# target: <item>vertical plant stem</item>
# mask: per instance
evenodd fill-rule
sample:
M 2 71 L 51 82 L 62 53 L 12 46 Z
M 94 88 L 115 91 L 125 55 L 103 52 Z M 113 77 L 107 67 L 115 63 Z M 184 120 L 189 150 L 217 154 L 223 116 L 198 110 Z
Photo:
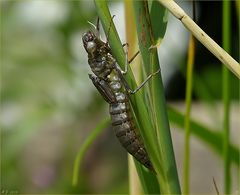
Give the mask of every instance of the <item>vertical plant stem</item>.
M 240 1 L 238 1 L 236 0 L 235 3 L 236 12 L 238 21 L 239 23 L 239 21 L 240 17 L 239 19 L 240 15 Z
M 183 187 L 183 193 L 185 194 L 189 194 L 189 182 L 190 156 L 190 124 L 192 97 L 193 74 L 194 63 L 195 49 L 195 41 L 193 36 L 191 34 L 190 36 L 188 50 L 187 72 L 186 85 L 186 109 L 184 121 L 185 135 L 184 155 L 184 163 L 183 182 L 184 180 Z
M 126 35 L 126 41 L 129 45 L 128 56 L 128 61 L 134 54 L 134 50 L 136 43 L 136 30 L 134 17 L 133 13 L 133 9 L 131 1 L 127 0 L 124 0 L 125 18 L 125 23 L 126 31 L 125 29 Z
M 194 63 L 195 53 L 195 40 L 192 34 L 191 34 L 189 39 L 188 52 L 187 66 L 186 81 L 186 96 L 185 94 L 186 102 L 186 108 L 184 121 L 185 137 L 184 151 L 184 155 L 183 170 L 184 168 L 183 177 L 183 193 L 185 194 L 189 194 L 190 189 L 189 191 L 190 165 L 190 142 L 191 124 L 190 119 L 191 121 L 191 114 L 192 96 L 193 76 Z M 193 21 L 196 21 L 195 6 L 195 2 L 194 0 L 192 1 L 193 15 Z
M 136 43 L 136 29 L 134 23 L 135 22 L 133 18 L 133 10 L 132 3 L 128 0 L 124 0 L 125 19 L 125 23 L 126 43 L 128 43 L 129 47 L 125 49 L 129 50 L 128 51 L 128 61 L 134 54 L 134 47 Z M 134 162 L 133 158 L 129 153 L 128 155 L 128 162 L 129 182 L 129 194 L 132 195 L 138 195 L 142 194 L 143 191 L 142 190 L 141 185 L 137 172 Z
M 224 159 L 224 193 L 226 194 L 230 194 L 231 192 L 231 178 L 230 169 L 229 148 L 229 133 L 230 125 L 229 121 L 230 113 L 230 100 L 229 79 L 229 73 L 228 69 L 224 66 L 223 67 L 223 73 L 222 71 L 223 79 L 223 90 L 222 88 L 223 94 L 223 104 L 224 106 L 223 111 L 224 115 L 223 124 L 223 135 L 224 145 L 223 149 Z M 229 54 L 230 50 L 230 41 L 231 27 L 230 22 L 231 24 L 230 15 L 231 15 L 230 10 L 231 1 L 225 0 L 223 0 L 223 30 L 222 28 L 223 36 L 223 47 Z
M 152 101 L 149 105 L 150 105 L 149 114 L 151 114 L 153 125 L 155 127 L 156 143 L 153 152 L 158 152 L 158 157 L 156 162 L 153 158 L 153 163 L 158 179 L 160 185 L 160 189 L 162 194 L 181 194 L 181 193 L 176 166 L 169 125 L 164 94 L 163 86 L 161 78 L 161 73 L 150 81 L 150 91 L 151 91 L 149 100 Z M 138 41 L 141 54 L 143 59 L 144 67 L 146 74 L 154 73 L 159 67 L 159 63 L 156 48 L 149 49 L 154 43 L 154 39 L 151 24 L 149 12 L 148 5 L 147 1 L 133 1 L 135 16 L 137 27 Z
M 141 185 L 137 172 L 133 158 L 129 153 L 128 155 L 128 159 L 129 175 L 129 195 L 139 195 L 143 194 L 143 189 L 142 191 Z
M 125 29 L 126 35 L 126 41 L 129 45 L 128 56 L 128 60 L 129 60 L 134 56 L 138 49 L 137 50 L 136 40 L 137 42 L 136 35 L 136 26 L 134 18 L 133 7 L 132 2 L 129 0 L 124 0 L 125 17 L 125 21 L 126 31 Z M 139 54 L 131 63 L 131 69 L 135 78 L 137 82 L 138 84 L 140 80 L 140 73 L 139 58 Z

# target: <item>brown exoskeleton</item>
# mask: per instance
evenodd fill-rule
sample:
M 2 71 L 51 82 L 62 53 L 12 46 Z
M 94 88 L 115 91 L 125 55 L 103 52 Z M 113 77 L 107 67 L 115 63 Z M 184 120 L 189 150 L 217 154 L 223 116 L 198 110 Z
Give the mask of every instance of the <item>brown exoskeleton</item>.
M 120 68 L 112 54 L 110 46 L 108 45 L 108 41 L 104 42 L 90 30 L 83 35 L 82 39 L 84 47 L 88 54 L 88 62 L 94 75 L 89 73 L 89 77 L 97 89 L 103 97 L 107 103 L 109 103 L 110 107 L 109 111 L 111 116 L 112 125 L 117 137 L 124 148 L 139 161 L 143 165 L 151 170 L 155 170 L 154 169 L 147 153 L 140 136 L 137 133 L 136 129 L 130 109 L 129 95 L 135 93 L 153 76 L 159 73 L 160 69 L 156 72 L 148 76 L 148 77 L 139 87 L 132 91 L 129 87 L 123 76 L 127 71 L 128 61 L 126 60 L 125 70 L 124 71 Z M 99 34 L 99 21 L 96 28 L 97 30 L 97 34 Z

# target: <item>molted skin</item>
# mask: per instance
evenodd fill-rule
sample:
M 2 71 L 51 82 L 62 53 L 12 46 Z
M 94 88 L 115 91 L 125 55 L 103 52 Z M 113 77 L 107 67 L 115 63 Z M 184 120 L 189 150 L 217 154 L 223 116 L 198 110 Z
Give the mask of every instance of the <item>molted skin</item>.
M 88 62 L 92 70 L 95 75 L 89 74 L 89 76 L 93 83 L 105 100 L 110 105 L 109 110 L 111 116 L 112 124 L 114 130 L 118 139 L 124 148 L 142 164 L 151 170 L 154 170 L 144 146 L 139 135 L 138 134 L 131 114 L 128 94 L 123 84 L 121 72 L 118 65 L 116 61 L 112 56 L 110 47 L 105 43 L 95 36 L 93 32 L 89 31 L 83 35 L 83 43 L 86 50 L 88 54 Z

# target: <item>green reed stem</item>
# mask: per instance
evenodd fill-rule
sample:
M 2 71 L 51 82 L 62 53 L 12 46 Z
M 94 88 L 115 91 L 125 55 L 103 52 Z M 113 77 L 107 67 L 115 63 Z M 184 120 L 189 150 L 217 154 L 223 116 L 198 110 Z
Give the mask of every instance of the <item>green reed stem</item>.
M 151 124 L 155 127 L 155 131 L 151 131 L 146 129 L 145 131 L 149 131 L 149 134 L 154 134 L 156 138 L 152 140 L 153 142 L 148 144 L 153 144 L 152 149 L 149 154 L 152 158 L 153 152 L 157 152 L 156 161 L 153 158 L 153 164 L 157 174 L 158 181 L 160 185 L 160 190 L 162 194 L 181 194 L 181 190 L 180 188 L 174 155 L 167 112 L 166 107 L 166 101 L 164 95 L 163 85 L 162 83 L 161 74 L 159 73 L 156 77 L 152 78 L 149 84 L 150 93 L 147 94 L 149 98 L 149 114 L 147 114 L 151 116 Z M 155 43 L 152 29 L 151 22 L 148 5 L 148 1 L 133 1 L 135 16 L 137 27 L 138 41 L 139 47 L 143 61 L 145 73 L 148 75 L 156 71 L 160 67 L 156 48 L 152 47 Z M 155 20 L 159 20 L 159 18 L 154 18 Z
M 223 68 L 223 73 L 222 71 L 223 79 L 222 91 L 223 93 L 223 106 L 224 106 L 223 110 L 224 114 L 223 123 L 223 136 L 224 144 L 223 148 L 224 160 L 224 193 L 226 194 L 230 194 L 231 192 L 231 181 L 230 164 L 229 141 L 230 121 L 229 123 L 230 115 L 230 100 L 229 79 L 229 71 L 224 65 Z M 222 29 L 223 35 L 222 40 L 223 38 L 223 47 L 229 54 L 230 50 L 230 45 L 231 25 L 231 21 L 230 17 L 231 13 L 230 14 L 231 5 L 231 1 L 227 0 L 223 0 L 223 16 L 222 21 L 223 19 L 223 25 Z
M 184 156 L 184 163 L 183 182 L 184 180 L 183 186 L 183 190 L 184 194 L 189 194 L 189 179 L 190 159 L 190 128 L 191 130 L 190 121 L 191 114 L 192 96 L 193 74 L 194 62 L 195 50 L 195 46 L 194 37 L 191 35 L 190 35 L 188 51 L 187 71 L 186 84 L 186 109 L 184 122 L 185 134 Z

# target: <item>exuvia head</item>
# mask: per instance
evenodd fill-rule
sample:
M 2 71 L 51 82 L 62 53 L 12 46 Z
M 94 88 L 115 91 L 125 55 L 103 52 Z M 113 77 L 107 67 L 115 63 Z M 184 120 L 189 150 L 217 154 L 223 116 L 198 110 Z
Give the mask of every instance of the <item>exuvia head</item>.
M 84 33 L 82 37 L 83 44 L 85 49 L 88 53 L 92 53 L 96 51 L 97 46 L 95 40 L 96 36 L 95 35 L 92 31 L 87 31 L 89 32 Z

